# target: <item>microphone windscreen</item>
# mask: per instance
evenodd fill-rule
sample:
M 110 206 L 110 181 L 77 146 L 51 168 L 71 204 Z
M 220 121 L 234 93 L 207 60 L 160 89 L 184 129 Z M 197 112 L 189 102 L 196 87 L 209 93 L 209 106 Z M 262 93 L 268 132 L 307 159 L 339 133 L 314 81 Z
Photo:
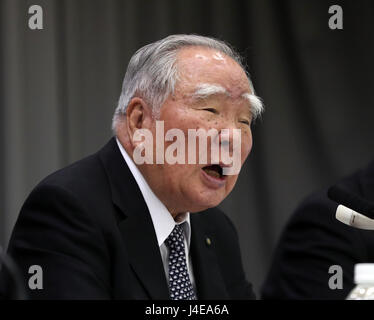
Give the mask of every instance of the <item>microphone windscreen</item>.
M 365 215 L 370 218 L 374 218 L 374 204 L 361 197 L 357 195 L 347 191 L 341 187 L 336 185 L 329 188 L 328 193 L 328 197 L 332 200 L 349 208 L 357 212 Z

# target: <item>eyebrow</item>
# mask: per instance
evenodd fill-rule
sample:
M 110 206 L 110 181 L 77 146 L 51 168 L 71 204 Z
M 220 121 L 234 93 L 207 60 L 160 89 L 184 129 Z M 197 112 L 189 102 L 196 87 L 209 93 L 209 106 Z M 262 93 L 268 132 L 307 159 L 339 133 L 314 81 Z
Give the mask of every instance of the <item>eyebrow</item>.
M 217 94 L 222 94 L 229 95 L 228 91 L 220 85 L 214 84 L 203 83 L 198 85 L 195 91 L 192 95 L 193 98 L 202 99 L 204 99 Z
M 248 93 L 244 93 L 241 97 L 249 101 L 251 107 L 251 111 L 253 115 L 253 118 L 256 119 L 262 113 L 264 108 L 262 100 L 257 96 L 258 95 Z
M 230 96 L 229 92 L 225 88 L 220 85 L 216 84 L 203 83 L 198 85 L 196 91 L 192 95 L 193 98 L 200 99 L 205 99 L 211 96 L 218 94 L 224 94 Z M 241 95 L 241 97 L 248 101 L 250 105 L 251 112 L 254 118 L 257 118 L 262 112 L 264 108 L 262 101 L 257 95 L 246 92 Z

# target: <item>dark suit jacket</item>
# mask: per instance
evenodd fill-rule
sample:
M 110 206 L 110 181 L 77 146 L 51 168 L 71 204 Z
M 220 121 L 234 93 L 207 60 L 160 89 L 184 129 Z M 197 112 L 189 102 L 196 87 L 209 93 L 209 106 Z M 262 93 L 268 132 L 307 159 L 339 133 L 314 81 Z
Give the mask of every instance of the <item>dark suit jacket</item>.
M 8 252 L 20 268 L 23 282 L 30 298 L 42 299 L 169 299 L 168 287 L 156 236 L 150 215 L 141 193 L 117 146 L 113 137 L 107 145 L 97 153 L 73 164 L 49 176 L 34 189 L 24 204 L 10 240 Z M 243 269 L 236 231 L 229 219 L 219 209 L 213 208 L 204 212 L 191 214 L 191 252 L 198 299 L 250 299 L 254 297 L 251 285 L 247 282 Z M 31 265 L 40 265 L 43 270 L 43 290 L 30 290 L 27 285 L 29 277 L 28 270 Z M 211 238 L 211 245 L 207 244 L 206 238 Z
M 274 255 L 271 267 L 262 289 L 262 299 L 345 299 L 354 286 L 353 274 L 355 263 L 374 263 L 374 231 L 361 230 L 350 227 L 336 220 L 335 215 L 338 204 L 328 199 L 326 189 L 307 198 L 298 208 L 289 221 L 281 237 Z M 368 167 L 342 180 L 339 184 L 345 189 L 370 201 L 374 202 L 374 161 Z M 330 290 L 328 283 L 329 278 L 336 273 L 328 273 L 330 265 L 341 265 L 343 272 L 343 289 Z

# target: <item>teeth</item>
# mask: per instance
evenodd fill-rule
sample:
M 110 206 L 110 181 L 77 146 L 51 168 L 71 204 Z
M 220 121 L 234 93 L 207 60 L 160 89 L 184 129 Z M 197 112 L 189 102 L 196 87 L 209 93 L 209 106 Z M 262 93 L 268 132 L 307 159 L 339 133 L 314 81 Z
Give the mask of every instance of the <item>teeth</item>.
M 203 170 L 209 175 L 216 178 L 220 178 L 220 175 L 217 171 L 210 169 L 207 168 Z

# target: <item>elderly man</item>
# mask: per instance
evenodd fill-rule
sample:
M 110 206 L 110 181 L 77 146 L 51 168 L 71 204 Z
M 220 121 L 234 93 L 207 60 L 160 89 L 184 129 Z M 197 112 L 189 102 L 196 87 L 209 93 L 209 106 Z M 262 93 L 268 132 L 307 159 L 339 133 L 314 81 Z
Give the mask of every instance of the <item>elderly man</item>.
M 176 129 L 187 138 L 190 129 L 215 130 L 219 135 L 211 135 L 208 146 L 226 144 L 232 156 L 234 143 L 239 141 L 239 161 L 241 167 L 252 148 L 251 121 L 262 112 L 261 102 L 255 95 L 253 87 L 236 53 L 221 41 L 196 35 L 173 35 L 139 49 L 131 59 L 124 79 L 122 92 L 113 120 L 114 137 L 98 152 L 47 177 L 30 194 L 23 207 L 11 238 L 8 252 L 20 267 L 27 292 L 31 298 L 84 299 L 253 299 L 254 295 L 243 271 L 237 235 L 233 225 L 225 214 L 215 207 L 232 191 L 239 173 L 225 175 L 223 170 L 231 166 L 220 159 L 216 162 L 183 161 L 175 162 L 162 161 L 167 150 L 176 142 L 174 138 L 157 139 L 157 127 L 160 122 L 165 131 Z M 144 139 L 139 139 L 138 131 L 152 135 L 151 150 L 142 149 L 138 156 L 150 151 L 151 157 L 142 165 L 135 158 L 135 152 L 144 146 Z M 200 143 L 189 149 L 184 140 L 179 151 L 200 154 Z M 38 272 L 42 271 L 43 282 L 38 284 Z M 225 130 L 229 133 L 224 140 L 221 133 Z M 38 266 L 29 274 L 29 266 Z M 241 132 L 235 139 L 234 130 Z

